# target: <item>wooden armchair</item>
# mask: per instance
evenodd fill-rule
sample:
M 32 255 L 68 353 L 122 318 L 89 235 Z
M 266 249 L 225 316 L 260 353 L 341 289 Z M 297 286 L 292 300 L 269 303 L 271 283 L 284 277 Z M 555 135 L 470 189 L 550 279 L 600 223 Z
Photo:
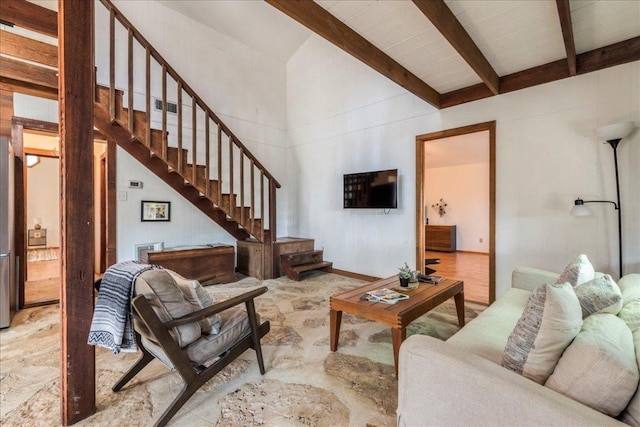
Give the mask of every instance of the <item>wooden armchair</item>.
M 141 274 L 136 281 L 136 291 L 138 295 L 133 299 L 134 321 L 137 341 L 142 354 L 140 358 L 112 388 L 115 393 L 123 387 L 155 357 L 171 369 L 175 369 L 186 383 L 179 394 L 156 422 L 155 426 L 164 426 L 199 388 L 249 348 L 255 349 L 260 373 L 265 374 L 260 339 L 271 330 L 268 320 L 259 325 L 259 319 L 254 307 L 254 298 L 265 293 L 267 288 L 263 287 L 250 291 L 238 296 L 195 311 L 191 309 L 188 298 L 181 299 L 184 295 L 178 286 L 172 287 L 167 277 L 168 270 L 150 270 Z M 218 325 L 216 333 L 207 334 L 201 332 L 200 323 L 213 317 L 217 317 Z M 186 314 L 171 318 L 177 313 L 186 312 Z M 186 280 L 171 272 L 172 277 Z M 236 307 L 245 304 L 246 311 Z

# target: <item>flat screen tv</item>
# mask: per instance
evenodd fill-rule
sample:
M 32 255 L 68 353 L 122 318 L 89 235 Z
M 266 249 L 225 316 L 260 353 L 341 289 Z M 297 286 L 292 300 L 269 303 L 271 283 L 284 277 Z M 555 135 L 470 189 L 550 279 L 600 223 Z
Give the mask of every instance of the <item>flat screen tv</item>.
M 393 209 L 397 208 L 397 169 L 367 172 L 348 174 L 344 174 L 344 208 L 374 208 Z

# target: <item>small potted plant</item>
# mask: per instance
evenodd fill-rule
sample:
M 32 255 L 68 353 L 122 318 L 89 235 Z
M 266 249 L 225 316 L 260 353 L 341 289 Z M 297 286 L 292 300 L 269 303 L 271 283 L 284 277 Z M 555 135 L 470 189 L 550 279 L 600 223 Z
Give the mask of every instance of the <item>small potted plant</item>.
M 406 262 L 405 262 L 403 267 L 400 267 L 398 277 L 399 275 L 400 285 L 402 287 L 408 287 L 409 282 L 411 278 L 414 274 L 414 271 L 410 268 Z

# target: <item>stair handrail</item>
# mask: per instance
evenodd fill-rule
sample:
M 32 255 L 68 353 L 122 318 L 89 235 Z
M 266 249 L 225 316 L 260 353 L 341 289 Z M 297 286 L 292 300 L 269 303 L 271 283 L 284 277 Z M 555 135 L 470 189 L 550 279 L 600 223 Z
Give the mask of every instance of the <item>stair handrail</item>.
M 150 53 L 157 62 L 166 69 L 167 73 L 182 85 L 182 89 L 190 95 L 206 111 L 209 116 L 222 130 L 227 135 L 233 140 L 234 144 L 240 148 L 246 156 L 250 158 L 258 169 L 262 171 L 269 180 L 272 181 L 276 188 L 281 188 L 281 184 L 277 180 L 259 161 L 231 130 L 224 124 L 207 104 L 197 94 L 175 70 L 124 15 L 119 10 L 110 0 L 99 0 L 109 11 L 114 13 L 115 17 L 123 26 L 128 31 L 132 31 L 133 35 L 136 39 L 144 48 L 149 50 Z

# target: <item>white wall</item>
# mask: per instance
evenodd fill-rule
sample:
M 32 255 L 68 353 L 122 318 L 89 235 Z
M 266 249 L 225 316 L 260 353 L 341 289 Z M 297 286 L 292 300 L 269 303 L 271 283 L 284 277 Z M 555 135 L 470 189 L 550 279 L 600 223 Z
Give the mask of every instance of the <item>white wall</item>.
M 44 157 L 40 155 L 40 162 L 34 166 L 27 169 L 27 213 L 26 224 L 29 229 L 34 228 L 34 218 L 41 218 L 41 222 L 42 228 L 47 230 L 47 236 L 46 247 L 60 247 L 60 191 L 59 174 L 60 162 L 58 158 Z
M 430 225 L 456 225 L 456 246 L 458 251 L 482 252 L 489 253 L 489 214 L 490 210 L 489 195 L 489 163 L 479 163 L 426 169 L 425 174 L 425 191 L 426 211 Z M 442 198 L 447 202 L 446 215 L 440 217 L 436 208 L 431 207 Z
M 615 214 L 611 208 L 596 206 L 594 217 L 582 221 L 568 215 L 575 197 L 615 199 L 611 148 L 596 140 L 592 129 L 619 120 L 636 120 L 640 125 L 640 64 L 636 62 L 440 111 L 436 110 L 320 38 L 312 35 L 287 63 L 287 105 L 290 151 L 289 197 L 297 216 L 290 218 L 291 234 L 314 237 L 336 268 L 378 276 L 392 275 L 405 260 L 413 264 L 415 257 L 415 135 L 493 120 L 497 120 L 496 246 L 497 296 L 510 288 L 510 273 L 515 266 L 528 265 L 559 271 L 578 253 L 586 253 L 598 269 L 617 275 L 617 243 Z M 401 175 L 399 208 L 386 215 L 379 211 L 348 211 L 341 208 L 341 176 L 345 171 L 396 168 Z M 636 131 L 619 146 L 625 241 L 624 255 L 626 272 L 640 272 L 640 132 Z

